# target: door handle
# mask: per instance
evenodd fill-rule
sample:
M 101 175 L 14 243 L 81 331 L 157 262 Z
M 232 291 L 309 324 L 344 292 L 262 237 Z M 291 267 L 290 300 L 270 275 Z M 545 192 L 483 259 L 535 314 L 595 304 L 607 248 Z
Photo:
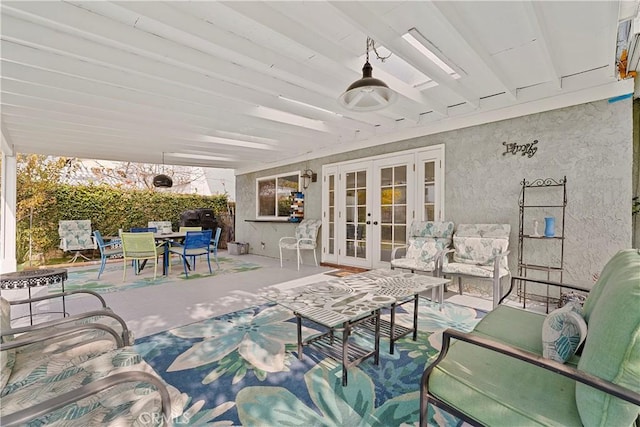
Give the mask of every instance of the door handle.
M 373 225 L 378 225 L 378 223 L 379 222 L 375 221 L 374 220 Z
M 371 221 L 366 221 L 366 224 L 369 225 L 371 224 Z

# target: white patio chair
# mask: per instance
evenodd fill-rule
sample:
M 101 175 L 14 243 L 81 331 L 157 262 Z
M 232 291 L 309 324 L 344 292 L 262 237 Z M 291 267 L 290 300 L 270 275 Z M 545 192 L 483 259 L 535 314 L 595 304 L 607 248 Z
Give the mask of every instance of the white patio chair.
M 302 260 L 300 250 L 309 250 L 313 251 L 314 258 L 316 266 L 318 266 L 316 251 L 317 243 L 317 235 L 322 223 L 321 220 L 313 219 L 303 219 L 295 230 L 295 237 L 284 237 L 280 238 L 279 243 L 280 260 L 281 268 L 283 267 L 283 249 L 288 250 L 295 250 L 297 257 L 297 265 L 298 271 Z

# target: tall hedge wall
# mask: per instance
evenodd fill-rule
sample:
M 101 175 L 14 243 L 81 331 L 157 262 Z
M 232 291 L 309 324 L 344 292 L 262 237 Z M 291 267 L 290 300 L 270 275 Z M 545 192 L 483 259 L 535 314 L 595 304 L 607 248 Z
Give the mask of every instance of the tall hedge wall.
M 19 220 L 17 230 L 17 249 L 18 263 L 26 259 L 29 248 L 29 240 L 31 236 L 33 253 L 51 254 L 59 245 L 58 220 L 91 219 L 93 230 L 100 230 L 103 235 L 117 235 L 119 229 L 127 230 L 132 227 L 146 226 L 148 221 L 171 220 L 174 228 L 178 229 L 180 213 L 186 210 L 201 208 L 212 208 L 219 222 L 225 222 L 228 200 L 226 195 L 206 196 L 191 194 L 179 194 L 142 190 L 124 190 L 103 185 L 84 185 L 76 186 L 61 184 L 53 186 L 46 198 L 47 203 L 34 209 L 31 222 L 29 213 Z

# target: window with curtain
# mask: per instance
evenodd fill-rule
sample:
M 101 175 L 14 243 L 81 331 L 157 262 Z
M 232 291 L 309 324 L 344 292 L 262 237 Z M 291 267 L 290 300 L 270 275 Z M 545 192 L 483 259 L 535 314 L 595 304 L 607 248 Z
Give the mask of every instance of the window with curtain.
M 283 219 L 288 217 L 290 213 L 291 203 L 291 193 L 299 191 L 300 172 L 289 173 L 276 176 L 261 178 L 257 179 L 257 210 L 256 217 L 262 219 Z

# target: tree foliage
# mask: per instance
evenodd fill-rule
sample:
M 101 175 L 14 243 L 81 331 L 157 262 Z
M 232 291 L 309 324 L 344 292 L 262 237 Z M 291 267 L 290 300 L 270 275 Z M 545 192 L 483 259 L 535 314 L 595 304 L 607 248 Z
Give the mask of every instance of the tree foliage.
M 200 168 L 178 167 L 170 165 L 145 164 L 130 162 L 112 162 L 108 165 L 96 161 L 96 166 L 90 168 L 91 172 L 99 179 L 114 183 L 122 188 L 133 189 L 142 189 L 155 190 L 153 183 L 153 178 L 157 175 L 162 173 L 171 177 L 174 183 L 174 188 L 184 187 L 201 178 L 204 174 Z M 194 170 L 199 171 L 194 174 Z

